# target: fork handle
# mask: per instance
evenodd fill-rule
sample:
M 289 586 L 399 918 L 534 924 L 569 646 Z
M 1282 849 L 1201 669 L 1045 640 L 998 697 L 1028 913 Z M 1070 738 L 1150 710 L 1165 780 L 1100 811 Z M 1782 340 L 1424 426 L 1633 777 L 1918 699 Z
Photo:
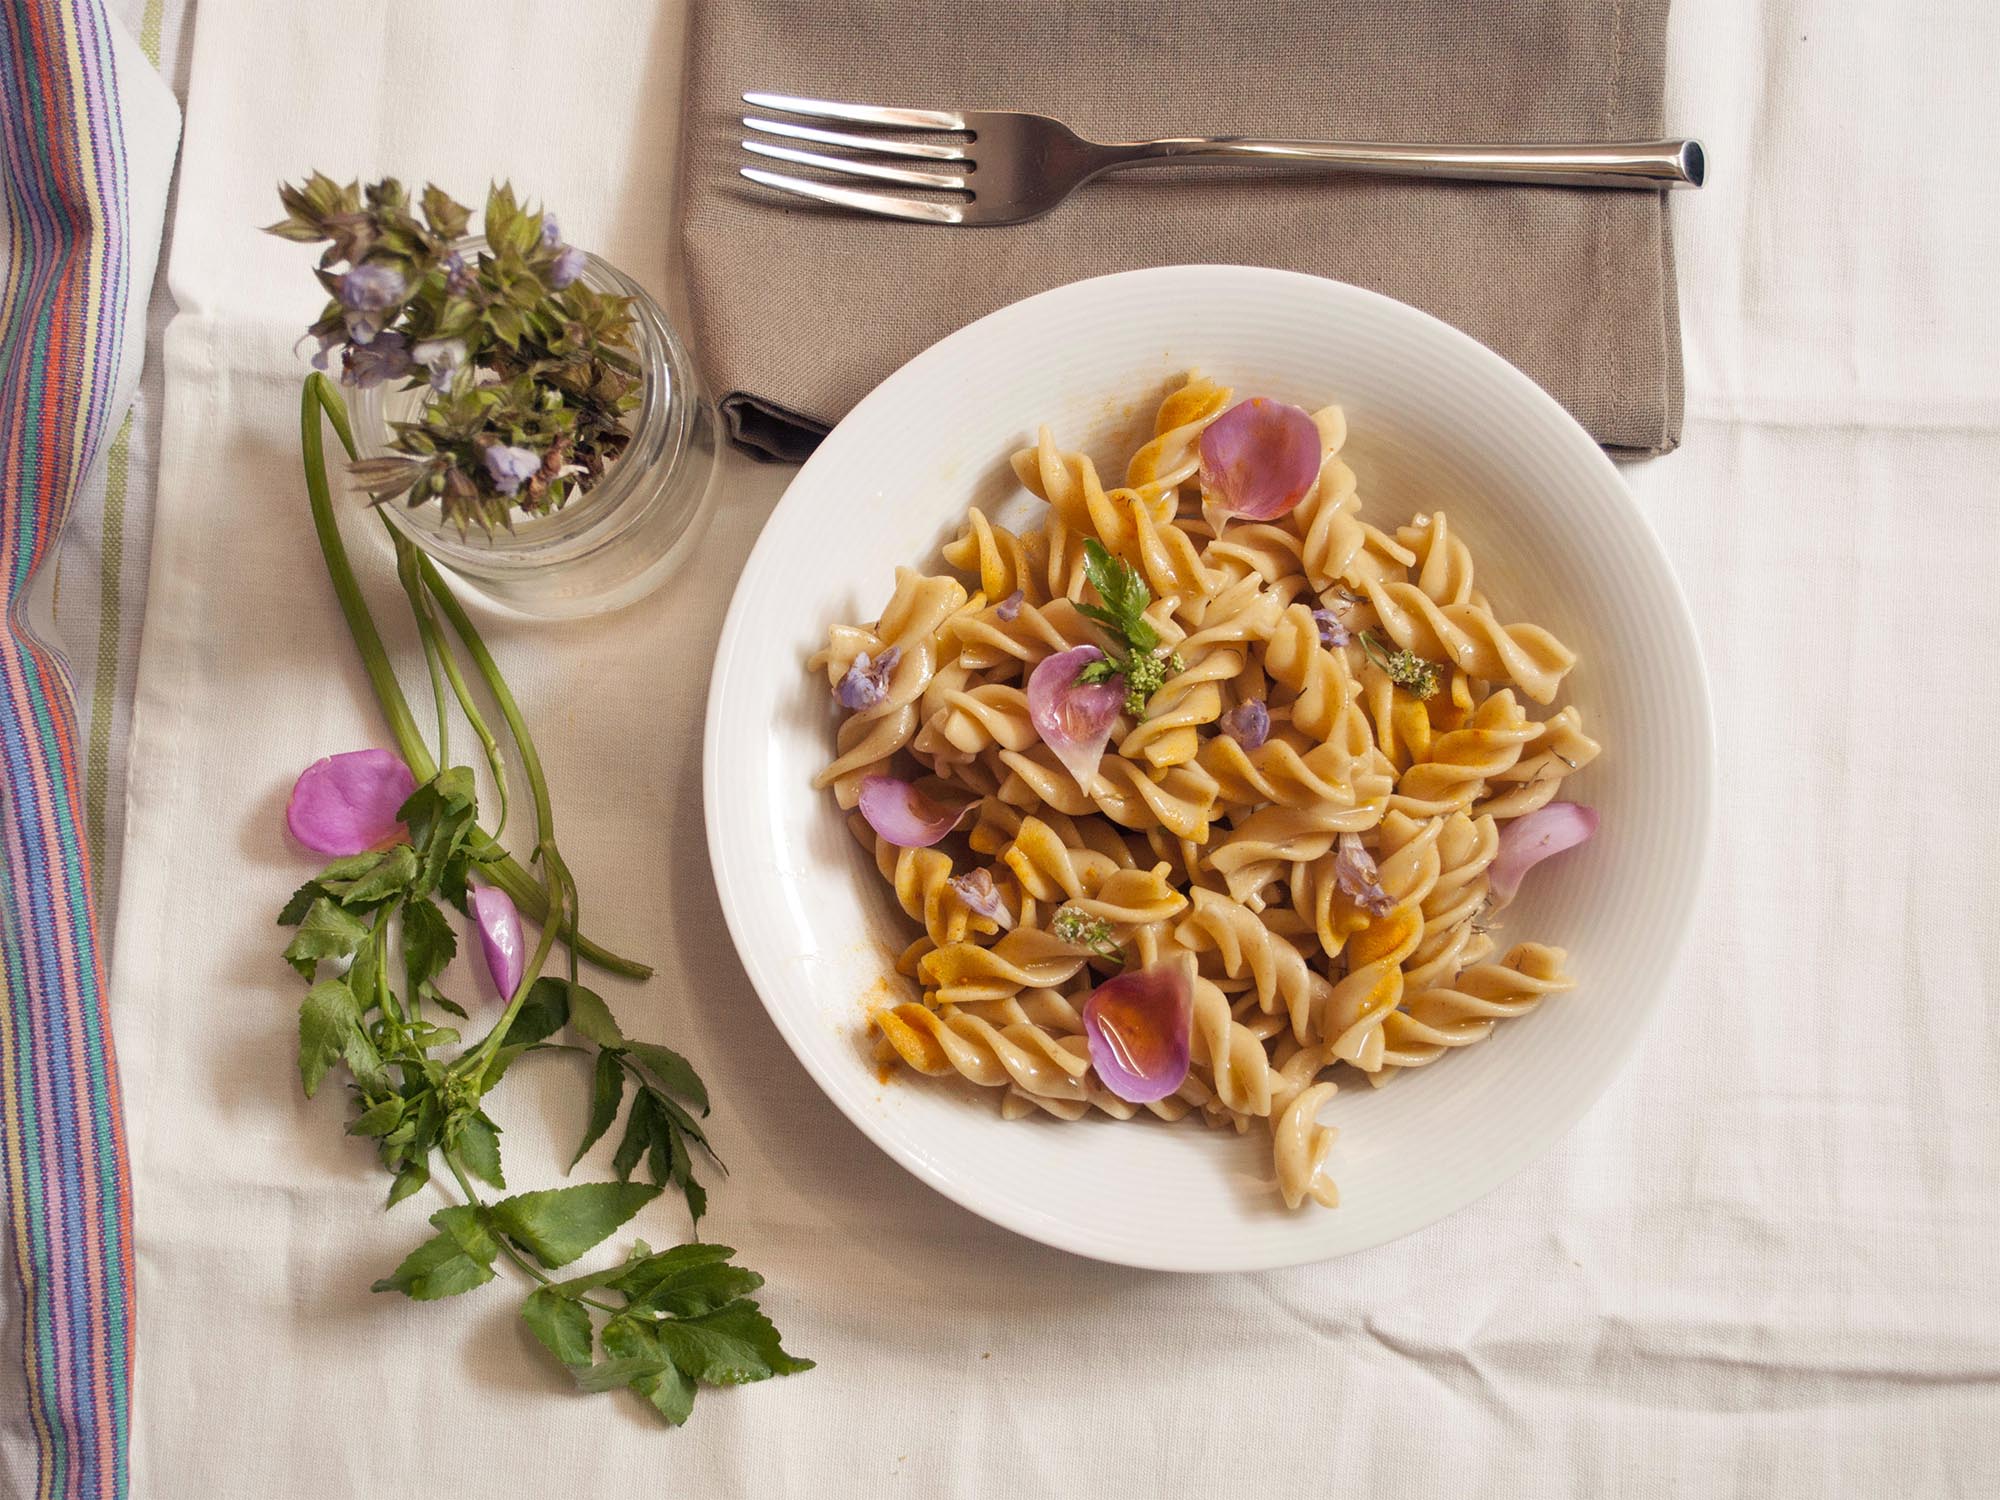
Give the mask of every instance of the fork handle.
M 1213 162 L 1316 165 L 1386 175 L 1645 190 L 1702 186 L 1706 159 L 1699 141 L 1688 139 L 1582 145 L 1566 144 L 1483 145 L 1462 144 L 1402 145 L 1359 143 L 1342 144 L 1226 137 L 1163 139 L 1110 146 L 1113 156 L 1100 171 L 1134 166 Z

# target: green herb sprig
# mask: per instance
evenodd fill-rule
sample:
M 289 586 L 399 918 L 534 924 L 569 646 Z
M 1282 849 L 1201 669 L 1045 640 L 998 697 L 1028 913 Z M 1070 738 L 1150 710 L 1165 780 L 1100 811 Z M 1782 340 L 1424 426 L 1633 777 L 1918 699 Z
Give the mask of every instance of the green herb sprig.
M 1372 630 L 1361 630 L 1356 636 L 1369 660 L 1379 667 L 1391 681 L 1420 700 L 1427 700 L 1436 694 L 1441 684 L 1441 665 L 1427 660 L 1406 648 L 1391 648 Z
M 630 1388 L 673 1425 L 687 1419 L 698 1384 L 732 1385 L 812 1368 L 789 1352 L 753 1299 L 762 1279 L 733 1263 L 733 1250 L 697 1242 L 657 1254 L 641 1242 L 612 1270 L 560 1282 L 548 1275 L 598 1246 L 666 1188 L 678 1190 L 697 1229 L 708 1199 L 694 1169 L 699 1158 L 721 1168 L 697 1119 L 710 1108 L 706 1088 L 687 1059 L 665 1046 L 628 1039 L 602 998 L 578 982 L 579 959 L 642 978 L 651 971 L 577 936 L 577 888 L 555 840 L 553 809 L 537 748 L 496 662 L 445 582 L 408 540 L 388 527 L 430 672 L 438 713 L 438 756 L 434 759 L 404 698 L 337 531 L 323 449 L 322 420 L 354 451 L 344 406 L 326 376 L 307 379 L 301 419 L 308 494 L 326 568 L 383 712 L 418 785 L 399 811 L 408 842 L 331 862 L 290 897 L 278 920 L 295 931 L 283 955 L 309 986 L 300 1006 L 298 1068 L 308 1097 L 341 1069 L 355 1106 L 346 1133 L 371 1141 L 390 1180 L 389 1207 L 424 1189 L 441 1163 L 463 1200 L 431 1214 L 433 1233 L 374 1287 L 424 1301 L 464 1293 L 493 1280 L 503 1257 L 533 1284 L 522 1311 L 529 1328 L 587 1391 Z M 478 1185 L 505 1192 L 501 1126 L 487 1104 L 508 1071 L 526 1055 L 580 1051 L 592 1056 L 589 1106 L 576 1166 L 625 1113 L 626 1125 L 610 1165 L 615 1178 L 487 1200 Z M 445 904 L 464 910 L 474 876 L 505 889 L 542 928 L 540 941 L 497 1023 L 468 1046 L 455 1024 L 468 1014 L 438 983 L 458 948 Z M 531 789 L 539 882 L 480 828 L 473 772 L 448 763 L 447 682 L 498 773 L 497 741 L 465 686 L 461 649 L 499 707 Z M 541 974 L 558 940 L 568 949 L 567 978 Z M 631 1180 L 643 1162 L 650 1183 Z M 575 1043 L 553 1040 L 566 1026 Z
M 1085 574 L 1102 603 L 1080 603 L 1077 610 L 1103 627 L 1111 639 L 1113 651 L 1086 665 L 1078 675 L 1079 682 L 1092 683 L 1123 677 L 1126 687 L 1126 712 L 1136 718 L 1142 715 L 1150 698 L 1168 678 L 1185 669 L 1179 653 L 1162 650 L 1158 631 L 1144 613 L 1154 599 L 1149 588 L 1138 572 L 1093 538 L 1085 541 Z
M 1103 919 L 1093 917 L 1079 907 L 1064 904 L 1052 917 L 1051 931 L 1058 940 L 1075 947 L 1083 948 L 1101 957 L 1112 959 L 1121 959 L 1124 951 L 1117 942 L 1112 925 Z

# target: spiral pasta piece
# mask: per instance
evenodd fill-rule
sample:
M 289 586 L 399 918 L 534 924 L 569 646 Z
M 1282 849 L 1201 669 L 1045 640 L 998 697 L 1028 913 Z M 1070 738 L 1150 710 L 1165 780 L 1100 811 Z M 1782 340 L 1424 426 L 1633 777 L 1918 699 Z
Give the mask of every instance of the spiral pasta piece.
M 1231 390 L 1191 374 L 1158 408 L 1153 437 L 1132 455 L 1126 470 L 1126 484 L 1137 491 L 1171 491 L 1195 476 L 1200 466 L 1199 436 L 1230 404 Z
M 1517 944 L 1498 963 L 1483 963 L 1466 969 L 1449 985 L 1412 993 L 1401 1011 L 1386 1017 L 1382 1030 L 1384 1044 L 1380 1083 L 1397 1070 L 1426 1065 L 1449 1051 L 1487 1038 L 1498 1021 L 1526 1015 L 1548 995 L 1573 988 L 1573 982 L 1564 971 L 1566 956 L 1562 949 L 1534 943 Z
M 1601 746 L 1583 731 L 1581 717 L 1575 706 L 1568 706 L 1539 724 L 1536 736 L 1523 745 L 1518 762 L 1491 777 L 1486 796 L 1476 805 L 1477 812 L 1502 820 L 1519 817 L 1539 809 L 1553 799 L 1565 778 L 1591 763 L 1601 753 Z
M 979 592 L 996 605 L 1020 589 L 1027 602 L 1046 603 L 1045 580 L 1037 576 L 1031 564 L 1028 548 L 1021 537 L 1004 528 L 994 525 L 978 507 L 971 507 L 959 536 L 942 548 L 946 563 L 959 570 L 977 575 Z
M 1301 1048 L 1279 1065 L 1275 1072 L 1271 1124 L 1273 1164 L 1280 1192 L 1288 1209 L 1297 1210 L 1308 1198 L 1326 1208 L 1338 1207 L 1338 1190 L 1324 1168 L 1338 1134 L 1337 1128 L 1318 1123 L 1319 1110 L 1338 1093 L 1334 1082 L 1315 1082 L 1319 1073 L 1333 1060 L 1324 1048 Z
M 1251 977 L 1259 1007 L 1268 1014 L 1283 1008 L 1294 1035 L 1303 1041 L 1310 1033 L 1314 1008 L 1324 1003 L 1332 987 L 1309 968 L 1303 956 L 1291 943 L 1271 932 L 1257 914 L 1215 892 L 1196 888 L 1188 896 L 1188 914 L 1175 931 L 1176 941 L 1194 953 L 1214 952 L 1227 978 Z
M 935 1077 L 953 1073 L 983 1087 L 1014 1087 L 1032 1095 L 1083 1101 L 1088 1095 L 1082 1080 L 1089 1062 L 1031 1024 L 1018 1023 L 1001 1028 L 951 1007 L 936 1012 L 911 1002 L 876 1012 L 872 1020 L 895 1055 L 910 1068 Z
M 1541 727 L 1528 720 L 1507 689 L 1488 696 L 1465 727 L 1438 736 L 1425 745 L 1421 759 L 1416 760 L 1399 781 L 1396 792 L 1390 797 L 1388 806 L 1417 816 L 1440 816 L 1469 807 L 1484 790 L 1488 779 L 1504 774 L 1516 764 L 1524 746 L 1536 738 Z
M 1419 587 L 1405 582 L 1367 578 L 1361 584 L 1383 628 L 1398 646 L 1425 658 L 1447 662 L 1476 678 L 1514 683 L 1538 703 L 1551 703 L 1563 678 L 1575 664 L 1575 654 L 1542 627 L 1532 624 L 1502 625 L 1488 608 L 1471 604 L 1437 605 Z
M 940 1004 L 1005 999 L 1027 989 L 1052 989 L 1066 982 L 1083 969 L 1087 955 L 1047 932 L 1028 926 L 1009 931 L 989 948 L 968 941 L 938 947 L 920 960 L 919 972 L 925 983 L 933 987 Z

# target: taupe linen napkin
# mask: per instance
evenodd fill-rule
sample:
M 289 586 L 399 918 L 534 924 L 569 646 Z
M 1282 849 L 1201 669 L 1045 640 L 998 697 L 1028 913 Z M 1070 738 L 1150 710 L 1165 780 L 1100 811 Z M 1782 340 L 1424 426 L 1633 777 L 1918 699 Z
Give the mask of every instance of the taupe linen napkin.
M 1661 454 L 1679 443 L 1682 399 L 1678 317 L 1663 194 L 1192 168 L 1130 172 L 1097 180 L 1041 221 L 1001 228 L 944 228 L 851 216 L 771 193 L 738 177 L 746 88 L 917 107 L 1016 107 L 1048 113 L 1101 140 L 1202 133 L 1407 142 L 1637 139 L 1660 135 L 1666 0 L 1304 0 L 1228 5 L 1206 0 L 899 4 L 892 0 L 696 0 L 691 19 L 682 187 L 690 309 L 697 352 L 737 442 L 766 457 L 797 461 L 867 390 L 934 340 L 983 314 L 1052 285 L 1121 269 L 1196 261 L 1275 265 L 1359 283 L 1421 306 L 1487 343 L 1538 379 L 1616 456 Z

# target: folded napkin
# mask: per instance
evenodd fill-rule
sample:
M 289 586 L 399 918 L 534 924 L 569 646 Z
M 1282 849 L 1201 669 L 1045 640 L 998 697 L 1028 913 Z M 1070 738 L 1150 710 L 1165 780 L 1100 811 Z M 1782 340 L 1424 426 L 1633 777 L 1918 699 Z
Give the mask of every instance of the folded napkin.
M 682 187 L 690 311 L 698 354 L 737 442 L 767 457 L 797 461 L 868 389 L 944 333 L 1021 297 L 1082 277 L 1163 263 L 1222 262 L 1280 266 L 1362 284 L 1425 308 L 1495 348 L 1547 387 L 1608 450 L 1630 457 L 1670 451 L 1680 439 L 1682 393 L 1677 310 L 1663 194 L 1422 182 L 1287 170 L 1151 169 L 1099 178 L 1043 220 L 1008 228 L 938 228 L 829 212 L 741 180 L 744 89 L 919 107 L 1013 107 L 1048 113 L 1098 140 L 1200 134 L 1390 141 L 1607 141 L 1660 135 L 1666 0 L 1293 0 L 1251 8 L 1178 0 L 1084 6 L 1041 0 L 998 7 L 962 0 L 911 6 L 891 0 L 697 0 L 691 19 Z

